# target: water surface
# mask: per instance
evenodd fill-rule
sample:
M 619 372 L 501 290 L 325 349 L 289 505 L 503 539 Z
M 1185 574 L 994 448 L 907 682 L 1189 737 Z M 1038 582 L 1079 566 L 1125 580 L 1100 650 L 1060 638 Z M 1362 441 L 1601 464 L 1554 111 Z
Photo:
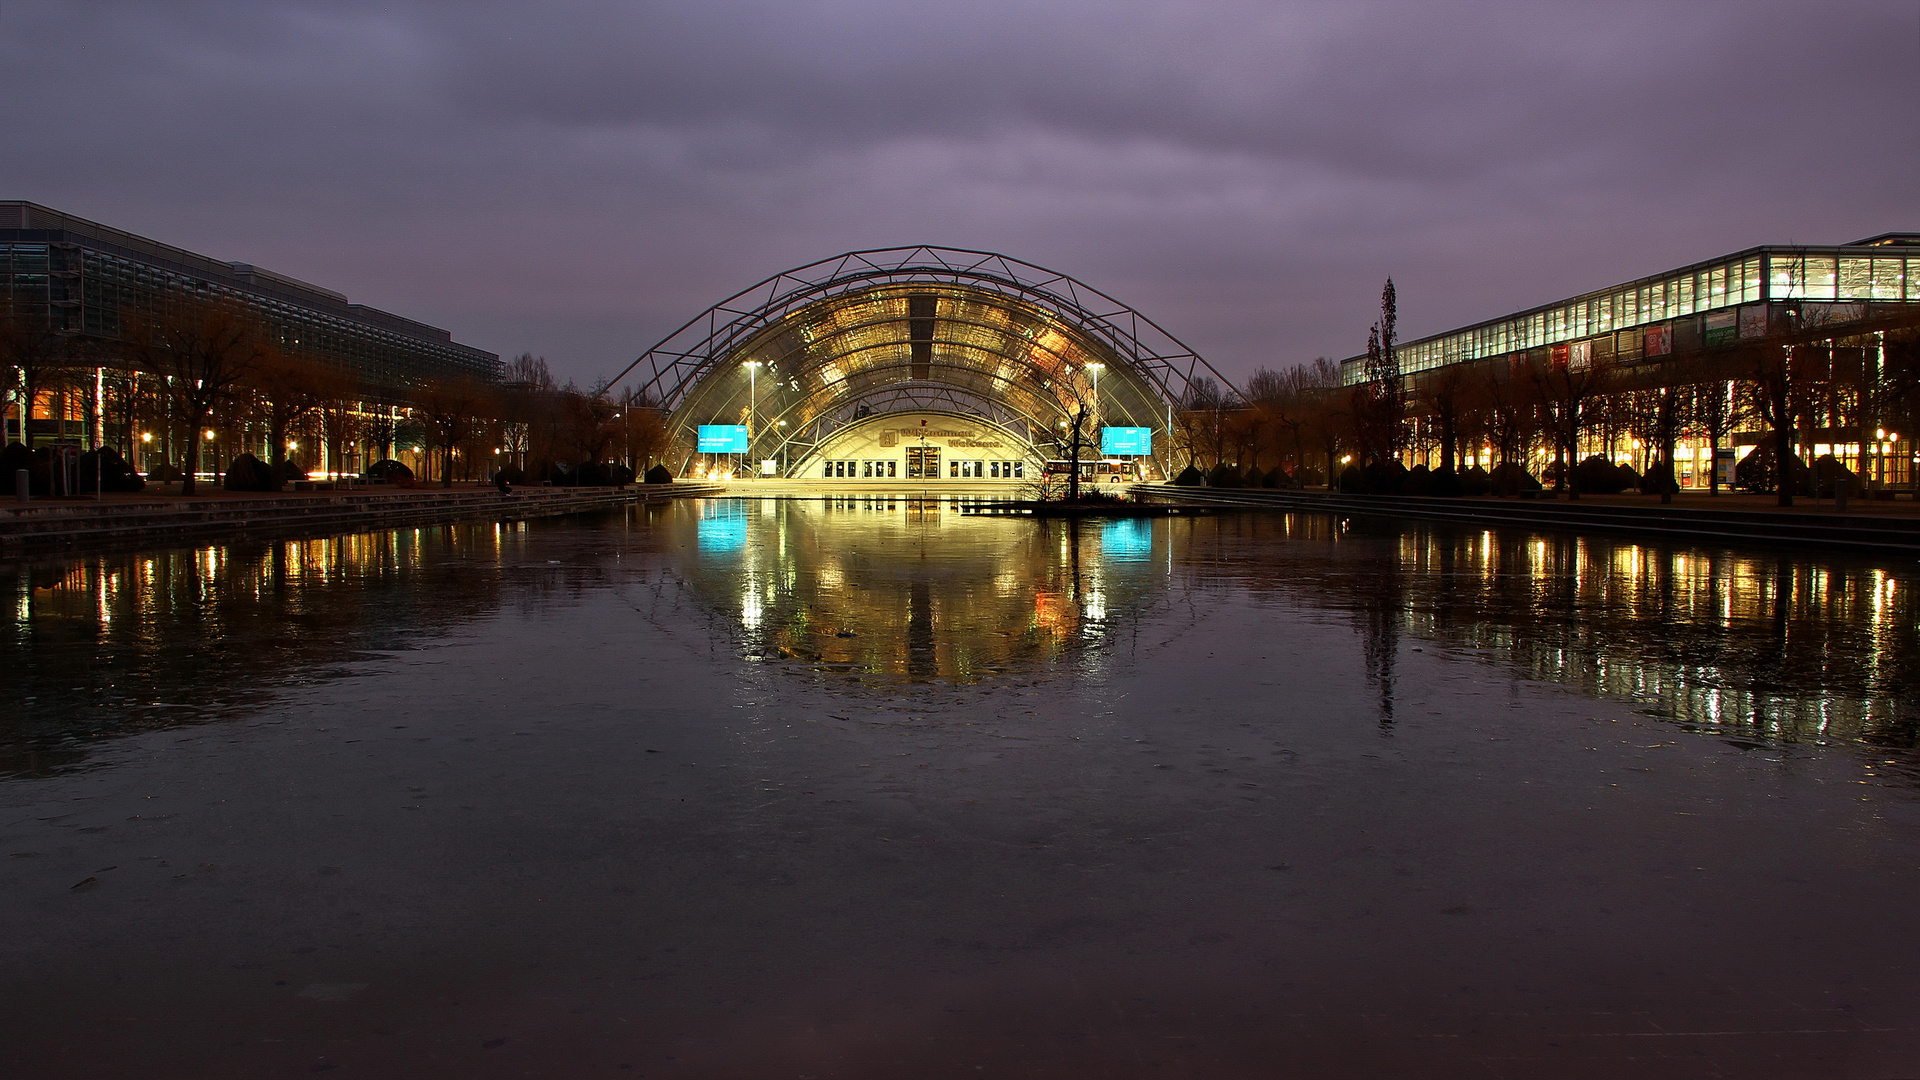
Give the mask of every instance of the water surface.
M 1276 513 L 1077 524 L 968 517 L 962 502 L 877 497 L 816 501 L 707 500 L 596 517 L 45 561 L 0 570 L 14 616 L 0 630 L 8 689 L 0 717 L 0 951 L 0 1062 L 18 1075 L 350 1075 L 879 1076 L 1512 1075 L 1896 1075 L 1916 1058 L 1916 672 L 1912 566 Z

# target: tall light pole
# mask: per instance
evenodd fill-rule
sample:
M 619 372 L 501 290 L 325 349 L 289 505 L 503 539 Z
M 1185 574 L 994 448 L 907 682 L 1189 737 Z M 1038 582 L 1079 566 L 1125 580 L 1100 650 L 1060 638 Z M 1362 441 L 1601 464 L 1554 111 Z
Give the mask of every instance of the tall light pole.
M 756 422 L 757 400 L 757 369 L 763 362 L 750 360 L 743 363 L 749 372 L 750 384 L 749 421 L 748 469 L 747 473 L 750 478 L 756 474 L 757 466 L 753 458 L 753 444 Z

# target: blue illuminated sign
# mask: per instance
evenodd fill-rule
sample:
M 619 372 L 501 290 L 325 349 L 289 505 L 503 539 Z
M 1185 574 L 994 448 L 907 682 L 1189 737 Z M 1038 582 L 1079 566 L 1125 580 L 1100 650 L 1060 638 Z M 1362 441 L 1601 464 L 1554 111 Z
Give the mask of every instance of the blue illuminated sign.
M 1151 455 L 1151 427 L 1116 427 L 1106 426 L 1101 428 L 1101 451 L 1102 455 L 1133 456 Z
M 749 449 L 748 430 L 745 425 L 699 425 L 697 435 L 697 451 L 703 453 L 746 453 Z

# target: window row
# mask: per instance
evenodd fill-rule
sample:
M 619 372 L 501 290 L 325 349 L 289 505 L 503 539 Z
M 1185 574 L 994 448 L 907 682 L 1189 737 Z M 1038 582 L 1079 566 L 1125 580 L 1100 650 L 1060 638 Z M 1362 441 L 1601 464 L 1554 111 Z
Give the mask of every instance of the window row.
M 1904 256 L 1847 256 L 1831 254 L 1769 252 L 1765 257 L 1755 256 L 1677 273 L 1504 320 L 1402 345 L 1397 352 L 1400 369 L 1408 373 L 1530 349 L 1760 300 L 1920 300 L 1920 258 Z M 1348 378 L 1360 374 L 1355 362 Z
M 954 479 L 1024 479 L 1024 460 L 953 460 L 947 460 L 947 477 Z M 872 460 L 834 459 L 822 461 L 822 478 L 885 479 L 899 477 L 899 464 L 897 460 Z M 926 451 L 909 463 L 908 478 L 931 478 L 939 476 L 938 448 L 913 447 L 913 451 Z

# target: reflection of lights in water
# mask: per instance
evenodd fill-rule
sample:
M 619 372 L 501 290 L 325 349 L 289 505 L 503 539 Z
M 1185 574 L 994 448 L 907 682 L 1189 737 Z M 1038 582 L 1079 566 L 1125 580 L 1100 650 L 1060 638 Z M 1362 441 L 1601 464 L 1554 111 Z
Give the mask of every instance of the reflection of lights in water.
M 1090 589 L 1084 594 L 1083 613 L 1086 623 L 1081 627 L 1083 635 L 1094 636 L 1101 632 L 1101 628 L 1093 624 L 1104 622 L 1107 616 L 1106 600 L 1104 592 L 1098 589 Z
M 700 506 L 699 518 L 696 525 L 697 547 L 702 553 L 719 554 L 737 552 L 746 546 L 748 519 L 744 506 L 737 501 L 703 501 Z
M 1150 521 L 1143 518 L 1117 519 L 1104 524 L 1101 531 L 1101 552 L 1107 557 L 1116 561 L 1142 561 L 1150 557 L 1152 546 L 1152 526 Z
M 756 589 L 750 585 L 742 594 L 742 623 L 747 630 L 754 631 L 760 627 L 764 609 L 761 598 Z

